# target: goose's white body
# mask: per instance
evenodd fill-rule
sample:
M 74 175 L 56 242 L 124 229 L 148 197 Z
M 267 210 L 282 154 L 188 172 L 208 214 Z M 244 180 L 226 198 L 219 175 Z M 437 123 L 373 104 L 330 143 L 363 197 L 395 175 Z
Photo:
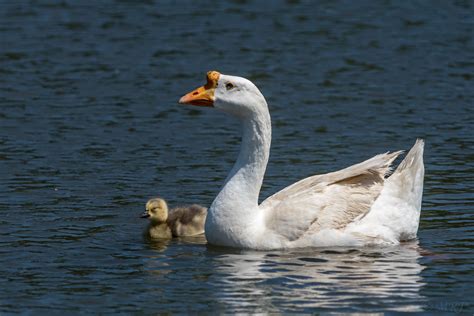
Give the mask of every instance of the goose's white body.
M 319 246 L 336 246 L 380 244 L 394 244 L 416 237 L 419 221 L 424 177 L 423 154 L 423 140 L 418 140 L 397 169 L 386 179 L 391 163 L 401 152 L 381 154 L 363 162 L 335 172 L 306 178 L 271 196 L 258 205 L 258 198 L 269 156 L 271 139 L 271 122 L 267 104 L 260 92 L 251 82 L 243 78 L 223 75 L 215 72 L 208 74 L 208 87 L 215 84 L 211 94 L 205 97 L 211 100 L 213 106 L 235 116 L 242 122 L 242 142 L 239 155 L 220 192 L 209 209 L 205 225 L 206 239 L 212 244 L 242 248 L 267 249 Z M 200 105 L 208 105 L 207 100 L 192 103 L 197 94 L 196 90 L 182 98 L 179 102 Z M 210 83 L 210 78 L 213 74 L 215 81 Z

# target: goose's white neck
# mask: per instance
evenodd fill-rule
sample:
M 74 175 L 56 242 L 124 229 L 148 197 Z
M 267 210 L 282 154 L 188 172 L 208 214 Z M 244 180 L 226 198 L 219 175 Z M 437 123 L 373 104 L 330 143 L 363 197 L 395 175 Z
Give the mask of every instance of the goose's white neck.
M 241 125 L 242 131 L 242 141 L 238 158 L 227 178 L 221 193 L 226 193 L 228 187 L 232 189 L 233 196 L 225 196 L 226 199 L 231 198 L 233 201 L 235 198 L 248 207 L 254 207 L 258 205 L 258 199 L 269 156 L 271 140 L 271 126 L 270 117 L 268 113 L 260 113 L 251 118 L 242 119 Z M 222 195 L 220 193 L 217 199 Z
M 222 189 L 210 207 L 206 223 L 206 236 L 210 242 L 226 245 L 236 245 L 237 240 L 241 241 L 245 230 L 249 227 L 255 225 L 259 216 L 258 201 L 260 191 L 270 152 L 271 136 L 271 121 L 266 102 L 262 99 L 263 104 L 256 104 L 250 114 L 240 117 L 242 132 L 242 141 L 238 158 L 228 176 Z

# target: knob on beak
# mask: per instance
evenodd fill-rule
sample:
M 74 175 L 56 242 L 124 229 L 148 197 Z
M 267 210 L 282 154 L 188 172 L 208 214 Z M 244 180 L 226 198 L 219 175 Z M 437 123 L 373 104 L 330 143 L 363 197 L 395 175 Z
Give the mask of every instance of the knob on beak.
M 214 95 L 218 82 L 220 75 L 220 73 L 216 71 L 209 71 L 207 74 L 207 83 L 203 86 L 196 89 L 192 91 L 180 98 L 179 103 L 184 104 L 188 104 L 198 106 L 202 106 L 213 107 L 215 98 Z

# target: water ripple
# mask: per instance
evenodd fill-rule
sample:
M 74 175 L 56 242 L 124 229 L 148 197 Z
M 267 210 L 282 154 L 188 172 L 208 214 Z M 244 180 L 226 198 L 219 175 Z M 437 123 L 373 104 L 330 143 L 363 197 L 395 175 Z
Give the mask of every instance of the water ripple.
M 5 283 L 0 294 L 0 313 L 46 313 L 53 309 L 67 313 L 238 313 L 403 312 L 473 312 L 474 302 L 467 294 L 473 291 L 474 161 L 472 63 L 472 4 L 468 1 L 447 1 L 433 5 L 427 2 L 307 2 L 303 1 L 265 2 L 232 1 L 211 3 L 107 0 L 102 2 L 6 1 L 0 5 L 0 193 L 0 276 Z M 262 192 L 262 198 L 306 176 L 340 169 L 386 150 L 408 149 L 417 137 L 426 138 L 426 180 L 418 241 L 384 249 L 303 249 L 287 251 L 258 252 L 209 247 L 203 237 L 160 241 L 143 240 L 141 232 L 146 223 L 138 217 L 149 197 L 162 195 L 173 205 L 180 203 L 211 204 L 234 161 L 240 141 L 237 123 L 219 112 L 179 107 L 175 103 L 183 93 L 203 82 L 205 72 L 211 69 L 246 76 L 259 86 L 269 102 L 273 121 L 273 148 Z

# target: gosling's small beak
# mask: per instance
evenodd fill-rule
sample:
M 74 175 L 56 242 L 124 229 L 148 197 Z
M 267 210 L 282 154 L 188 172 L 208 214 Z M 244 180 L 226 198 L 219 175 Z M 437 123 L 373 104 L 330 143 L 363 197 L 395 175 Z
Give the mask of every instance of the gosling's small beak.
M 192 105 L 199 106 L 213 107 L 215 99 L 214 95 L 217 85 L 220 73 L 216 71 L 209 71 L 207 74 L 207 84 L 194 90 L 181 97 L 179 101 L 180 104 L 188 104 Z
M 146 211 L 139 216 L 142 218 L 146 218 L 150 217 L 150 214 Z

